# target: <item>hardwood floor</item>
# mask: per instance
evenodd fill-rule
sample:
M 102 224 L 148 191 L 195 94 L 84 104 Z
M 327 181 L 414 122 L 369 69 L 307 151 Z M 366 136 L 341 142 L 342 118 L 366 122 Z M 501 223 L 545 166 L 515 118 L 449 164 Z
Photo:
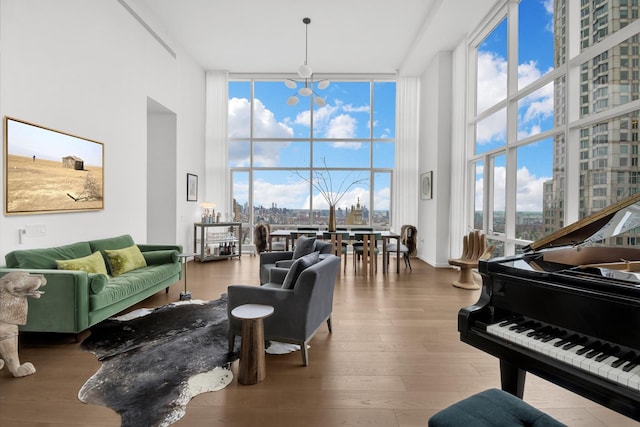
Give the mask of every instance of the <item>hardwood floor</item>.
M 451 269 L 435 269 L 416 259 L 412 261 L 413 273 L 401 267 L 401 273 L 381 274 L 381 267 L 373 279 L 349 269 L 339 277 L 334 296 L 333 335 L 323 327 L 311 342 L 308 367 L 302 367 L 300 353 L 266 356 L 267 376 L 264 382 L 250 386 L 239 385 L 236 379 L 224 390 L 197 396 L 188 405 L 186 415 L 174 426 L 323 426 L 356 425 L 394 427 L 425 426 L 432 413 L 486 388 L 499 387 L 498 360 L 459 341 L 457 330 L 457 310 L 477 302 L 479 291 L 467 291 L 450 286 L 459 273 Z M 0 371 L 0 426 L 119 426 L 119 416 L 108 408 L 81 403 L 77 398 L 78 389 L 100 366 L 92 354 L 79 350 L 72 337 L 31 334 L 23 336 L 20 352 L 21 361 L 32 361 L 37 370 L 35 376 L 13 379 L 6 369 Z M 637 423 L 610 410 L 529 374 L 524 397 L 527 402 L 571 426 L 631 426 Z M 188 281 L 189 289 L 197 299 L 216 299 L 233 283 L 258 284 L 258 256 L 243 255 L 241 259 L 203 263 L 189 262 Z M 183 286 L 181 282 L 172 286 L 168 295 L 159 292 L 136 307 L 153 307 L 176 301 Z M 237 374 L 238 361 L 232 367 Z

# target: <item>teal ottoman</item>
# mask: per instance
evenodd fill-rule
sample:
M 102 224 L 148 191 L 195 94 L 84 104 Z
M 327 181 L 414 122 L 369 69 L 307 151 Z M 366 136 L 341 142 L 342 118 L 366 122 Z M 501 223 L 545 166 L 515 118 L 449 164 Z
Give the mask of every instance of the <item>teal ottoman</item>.
M 433 415 L 428 422 L 428 427 L 495 427 L 502 426 L 553 427 L 566 426 L 548 415 L 524 402 L 520 399 L 506 392 L 496 389 L 489 389 L 454 404 Z

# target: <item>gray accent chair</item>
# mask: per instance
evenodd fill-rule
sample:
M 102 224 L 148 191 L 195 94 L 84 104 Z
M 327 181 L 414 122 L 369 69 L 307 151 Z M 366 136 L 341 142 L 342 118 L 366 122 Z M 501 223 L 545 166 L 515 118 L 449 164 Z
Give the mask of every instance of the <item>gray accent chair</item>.
M 279 252 L 263 252 L 259 254 L 260 258 L 259 265 L 260 284 L 270 283 L 270 275 L 274 273 L 274 277 L 281 277 L 275 281 L 282 284 L 282 280 L 295 260 L 294 255 L 294 251 L 281 251 Z M 316 239 L 312 251 L 319 251 L 322 257 L 327 254 L 331 254 L 332 250 L 332 246 L 330 242 Z
M 274 313 L 263 320 L 265 340 L 297 344 L 301 347 L 303 365 L 308 366 L 307 344 L 324 322 L 332 332 L 331 318 L 335 283 L 339 273 L 341 261 L 339 256 L 327 255 L 322 259 L 302 271 L 291 289 L 283 289 L 281 283 L 267 283 L 261 286 L 249 285 L 229 285 L 228 290 L 229 342 L 229 351 L 233 350 L 236 336 L 242 336 L 242 321 L 231 316 L 231 311 L 236 307 L 245 304 L 262 304 L 274 307 Z

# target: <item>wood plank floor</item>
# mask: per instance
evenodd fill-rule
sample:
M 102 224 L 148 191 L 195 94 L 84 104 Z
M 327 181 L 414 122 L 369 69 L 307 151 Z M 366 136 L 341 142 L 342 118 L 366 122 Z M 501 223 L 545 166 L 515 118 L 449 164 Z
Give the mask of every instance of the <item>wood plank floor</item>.
M 188 405 L 186 414 L 175 426 L 361 426 L 425 426 L 429 417 L 440 409 L 482 390 L 499 386 L 498 360 L 459 341 L 457 330 L 457 310 L 478 300 L 479 291 L 465 291 L 449 285 L 458 275 L 453 269 L 435 269 L 418 260 L 413 260 L 413 273 L 401 267 L 401 273 L 382 274 L 380 270 L 373 278 L 354 274 L 350 264 L 336 285 L 332 335 L 323 327 L 311 342 L 308 367 L 301 366 L 300 352 L 284 355 L 266 355 L 267 379 L 258 385 L 244 386 L 234 381 L 224 390 L 195 397 Z M 79 350 L 72 337 L 31 334 L 23 336 L 20 354 L 21 360 L 34 362 L 38 373 L 29 377 L 13 379 L 6 369 L 0 371 L 0 426 L 119 426 L 119 416 L 108 408 L 81 403 L 77 398 L 79 388 L 100 367 L 93 355 Z M 526 401 L 571 426 L 638 426 L 635 422 L 592 402 L 529 374 L 524 397 Z M 231 283 L 258 284 L 258 257 L 247 255 L 240 259 L 203 263 L 189 263 L 188 284 L 196 299 L 217 299 Z M 181 282 L 172 286 L 168 295 L 157 293 L 136 307 L 153 307 L 176 301 L 183 286 Z M 237 361 L 232 369 L 237 373 Z

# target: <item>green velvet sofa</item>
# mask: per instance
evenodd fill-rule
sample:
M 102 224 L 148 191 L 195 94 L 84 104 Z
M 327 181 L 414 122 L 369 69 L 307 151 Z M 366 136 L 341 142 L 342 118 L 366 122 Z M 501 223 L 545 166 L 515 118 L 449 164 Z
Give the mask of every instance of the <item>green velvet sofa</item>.
M 28 319 L 27 324 L 19 326 L 21 331 L 40 332 L 72 333 L 77 334 L 164 289 L 180 280 L 181 272 L 181 263 L 177 255 L 183 251 L 181 245 L 163 245 L 135 244 L 130 234 L 116 237 L 97 240 L 78 242 L 63 246 L 40 249 L 16 250 L 5 255 L 6 267 L 0 267 L 0 277 L 16 269 L 44 275 L 48 283 L 42 289 L 45 293 L 38 299 L 29 298 Z M 58 269 L 61 260 L 70 262 L 92 256 L 95 261 L 96 251 L 102 255 L 107 274 L 88 273 L 82 270 Z M 114 270 L 113 259 L 106 255 L 129 250 L 132 249 L 144 258 L 143 265 L 136 265 L 134 270 L 123 272 Z

